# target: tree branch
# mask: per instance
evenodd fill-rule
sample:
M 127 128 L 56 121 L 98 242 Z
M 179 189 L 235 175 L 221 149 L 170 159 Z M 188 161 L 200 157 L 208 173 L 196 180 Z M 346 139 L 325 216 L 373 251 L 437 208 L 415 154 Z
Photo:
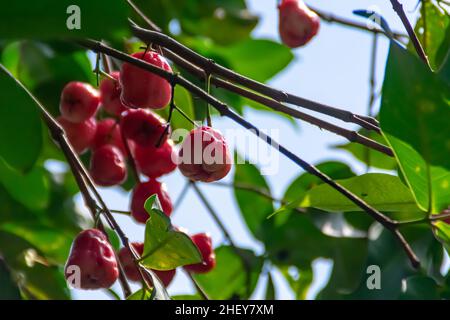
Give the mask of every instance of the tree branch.
M 414 30 L 414 29 L 409 21 L 403 8 L 403 5 L 397 0 L 390 0 L 394 10 L 397 14 L 401 20 L 405 28 L 414 47 L 418 55 L 427 65 L 431 70 L 431 68 L 428 58 Z
M 273 99 L 276 101 L 289 103 L 342 120 L 342 121 L 355 123 L 369 130 L 379 131 L 378 121 L 372 118 L 366 116 L 354 114 L 346 110 L 340 109 L 306 99 L 278 90 L 239 74 L 216 63 L 212 60 L 204 57 L 171 38 L 161 33 L 144 29 L 139 27 L 135 24 L 131 24 L 131 28 L 134 35 L 147 43 L 153 43 L 166 48 L 175 52 L 186 60 L 203 69 L 208 74 L 215 75 L 236 83 Z M 215 80 L 211 79 L 212 83 Z
M 96 52 L 104 53 L 122 61 L 127 62 L 157 75 L 165 79 L 174 85 L 179 84 L 196 96 L 207 102 L 212 106 L 223 116 L 227 117 L 250 131 L 266 143 L 270 145 L 307 172 L 317 177 L 322 181 L 332 187 L 370 215 L 374 219 L 393 232 L 396 236 L 409 256 L 414 267 L 419 266 L 419 261 L 408 244 L 404 242 L 400 234 L 395 231 L 397 227 L 397 222 L 392 220 L 371 206 L 354 194 L 337 183 L 310 164 L 294 154 L 283 146 L 232 110 L 225 104 L 198 87 L 181 76 L 167 71 L 139 59 L 133 57 L 99 42 L 91 40 L 82 40 L 79 44 Z

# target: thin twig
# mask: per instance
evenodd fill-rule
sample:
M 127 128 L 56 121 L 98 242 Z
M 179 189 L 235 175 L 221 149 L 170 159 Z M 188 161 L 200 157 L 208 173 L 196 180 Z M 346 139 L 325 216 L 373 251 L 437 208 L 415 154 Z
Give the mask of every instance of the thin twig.
M 419 57 L 425 62 L 427 66 L 431 69 L 430 63 L 428 57 L 425 52 L 414 30 L 414 29 L 409 21 L 403 8 L 403 5 L 397 0 L 390 0 L 394 10 L 397 14 L 401 20 L 405 28 L 414 47 Z
M 200 286 L 192 275 L 189 271 L 186 271 L 186 273 L 188 277 L 196 289 L 199 295 L 205 300 L 210 300 L 210 298 L 208 296 Z
M 191 181 L 191 184 L 194 190 L 206 208 L 213 219 L 219 227 L 233 250 L 240 258 L 243 264 L 243 266 L 246 272 L 247 287 L 247 295 L 250 295 L 251 285 L 251 267 L 245 256 L 242 253 L 240 249 L 234 242 L 231 237 L 231 236 L 212 206 L 206 197 L 203 193 L 199 188 L 195 182 Z
M 386 228 L 394 233 L 411 259 L 411 262 L 415 268 L 420 264 L 417 258 L 412 251 L 411 247 L 404 240 L 401 234 L 395 231 L 397 227 L 397 222 L 392 220 L 368 204 L 363 200 L 339 184 L 310 164 L 299 157 L 283 146 L 232 110 L 228 106 L 178 74 L 174 74 L 142 60 L 133 57 L 99 42 L 91 40 L 79 41 L 79 44 L 96 52 L 101 52 L 111 56 L 119 60 L 130 63 L 138 67 L 153 73 L 167 80 L 171 83 L 180 85 L 203 100 L 207 101 L 223 116 L 227 117 L 251 132 L 266 143 L 270 145 L 307 172 L 317 177 L 350 200 L 370 215 L 374 219 L 380 223 Z
M 372 118 L 366 116 L 354 114 L 346 110 L 340 109 L 316 102 L 291 94 L 278 90 L 239 74 L 216 63 L 212 60 L 204 57 L 173 39 L 161 33 L 144 29 L 139 27 L 135 24 L 131 24 L 132 31 L 135 36 L 148 43 L 155 43 L 159 45 L 175 52 L 193 64 L 203 69 L 208 71 L 209 74 L 218 76 L 248 88 L 273 99 L 279 102 L 285 102 L 289 103 L 342 120 L 342 121 L 355 123 L 369 130 L 375 130 L 379 131 L 378 121 Z
M 358 22 L 341 17 L 333 15 L 332 13 L 327 13 L 319 9 L 312 7 L 308 5 L 309 8 L 316 13 L 323 20 L 331 23 L 335 23 L 354 28 L 361 30 L 370 32 L 376 34 L 382 34 L 387 35 L 382 29 L 376 27 L 370 28 L 367 24 Z M 393 32 L 393 36 L 398 39 L 406 38 L 408 35 L 397 32 Z

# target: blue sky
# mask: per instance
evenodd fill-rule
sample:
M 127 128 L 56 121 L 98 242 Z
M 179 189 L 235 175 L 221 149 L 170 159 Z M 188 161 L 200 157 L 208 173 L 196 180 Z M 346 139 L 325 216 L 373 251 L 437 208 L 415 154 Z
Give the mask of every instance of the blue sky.
M 362 114 L 366 114 L 369 95 L 369 66 L 372 37 L 370 33 L 322 22 L 318 36 L 306 47 L 294 50 L 295 60 L 286 69 L 269 83 L 273 86 L 313 100 Z M 342 160 L 348 163 L 359 173 L 363 173 L 366 168 L 343 151 L 335 150 L 329 147 L 345 141 L 341 138 L 305 123 L 299 123 L 298 129 L 282 118 L 275 117 L 271 114 L 247 110 L 244 117 L 261 128 L 269 130 L 279 129 L 278 139 L 289 149 L 311 163 L 316 163 L 326 160 Z M 262 246 L 251 236 L 241 218 L 231 190 L 221 187 L 202 184 L 201 188 L 210 200 L 238 245 L 262 252 Z M 173 223 L 188 229 L 190 233 L 209 232 L 212 236 L 215 246 L 224 242 L 223 236 L 191 189 L 181 206 L 173 213 Z M 361 20 L 352 15 L 352 10 L 373 8 L 374 2 L 393 29 L 403 31 L 401 23 L 391 8 L 390 1 L 344 0 L 334 1 L 322 0 L 306 2 L 325 11 L 356 20 Z M 247 0 L 250 10 L 260 16 L 260 23 L 254 32 L 255 36 L 278 40 L 276 0 Z M 291 181 L 302 172 L 296 165 L 276 153 L 266 153 L 264 160 L 279 163 L 279 169 L 276 174 L 266 176 L 274 196 L 281 196 Z M 308 296 L 311 299 L 326 282 L 331 266 L 330 261 L 319 260 L 314 263 L 315 280 Z M 110 208 L 127 210 L 128 206 L 128 195 L 113 188 L 101 190 Z M 388 45 L 388 41 L 380 36 L 379 43 L 376 75 L 378 91 L 382 82 Z M 118 221 L 133 241 L 143 241 L 144 228 L 125 217 L 117 216 Z M 183 294 L 195 292 L 186 276 L 180 270 L 168 291 L 172 294 Z M 185 181 L 178 171 L 168 176 L 163 177 L 174 200 L 178 198 Z M 277 299 L 289 299 L 294 296 L 287 284 L 278 272 L 274 272 Z M 74 297 L 84 299 L 104 299 L 110 297 L 101 291 L 83 291 L 73 290 Z M 237 125 L 226 119 L 214 119 L 214 126 L 225 133 L 231 129 L 240 129 Z M 266 284 L 266 277 L 261 277 L 254 298 L 263 298 Z M 413 10 L 417 0 L 404 2 L 409 16 L 414 19 Z M 338 122 L 353 130 L 354 126 Z M 260 145 L 253 136 L 250 141 Z M 255 158 L 255 154 L 247 154 L 251 159 Z M 115 289 L 120 293 L 120 288 L 116 284 Z M 226 182 L 234 175 L 229 174 Z M 244 149 L 238 147 L 242 154 Z

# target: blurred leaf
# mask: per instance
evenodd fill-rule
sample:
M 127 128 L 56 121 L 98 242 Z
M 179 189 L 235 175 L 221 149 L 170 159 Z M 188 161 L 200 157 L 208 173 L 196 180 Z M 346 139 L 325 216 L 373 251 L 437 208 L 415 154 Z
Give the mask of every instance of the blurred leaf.
M 414 199 L 409 189 L 403 185 L 398 177 L 385 174 L 370 173 L 344 180 L 338 180 L 337 182 L 370 205 L 379 210 L 384 211 L 421 211 L 417 207 Z M 323 184 L 309 190 L 299 204 L 300 207 L 315 207 L 323 210 L 348 212 L 349 211 L 360 211 L 359 207 L 340 193 L 328 185 Z
M 20 291 L 17 285 L 14 281 L 10 271 L 4 260 L 0 257 L 0 300 L 22 300 L 21 296 Z
M 47 207 L 50 195 L 48 176 L 46 170 L 41 167 L 35 167 L 26 174 L 22 174 L 16 171 L 7 165 L 4 160 L 0 158 L 0 182 L 10 194 L 13 197 L 18 201 L 31 210 L 43 209 Z
M 263 265 L 263 259 L 256 256 L 252 251 L 238 248 L 240 254 L 237 254 L 235 250 L 229 246 L 222 246 L 215 249 L 217 263 L 215 268 L 207 274 L 193 274 L 193 276 L 200 286 L 205 292 L 209 298 L 216 300 L 239 299 L 248 299 L 255 288 Z M 241 255 L 244 257 L 250 271 L 250 276 L 248 277 Z
M 2 88 L 2 93 L 0 96 L 0 142 L 0 156 L 12 167 L 18 170 L 25 171 L 30 170 L 36 161 L 40 154 L 42 145 L 41 122 L 38 108 L 34 100 L 19 82 L 0 64 L 0 88 Z M 27 128 L 25 130 L 18 128 Z
M 127 17 L 128 9 L 124 1 L 113 1 L 113 2 L 102 0 L 95 1 L 81 0 L 61 0 L 56 2 L 51 0 L 43 0 L 38 2 L 12 2 L 7 4 L 3 4 L 0 13 L 0 38 L 18 39 L 19 38 L 43 38 L 47 39 L 66 38 L 81 38 L 85 37 L 96 38 L 106 38 L 110 36 L 118 36 L 124 33 L 127 29 Z M 68 29 L 74 24 L 73 17 L 75 12 L 78 12 L 80 25 L 78 29 Z M 72 5 L 78 6 L 77 11 L 73 11 Z M 108 14 L 100 14 L 107 9 Z M 17 19 L 20 15 L 21 19 Z
M 69 235 L 59 230 L 42 225 L 30 223 L 23 223 L 19 224 L 15 223 L 5 223 L 0 225 L 0 230 L 17 236 L 29 242 L 30 243 L 47 257 L 53 259 L 62 265 L 66 261 L 73 239 L 72 234 Z
M 450 225 L 447 223 L 443 221 L 436 221 L 434 224 L 434 232 L 436 236 L 436 238 L 444 245 L 449 255 L 450 253 Z
M 233 70 L 248 77 L 261 82 L 265 82 L 282 70 L 291 62 L 294 57 L 290 49 L 278 43 L 269 40 L 257 39 L 249 39 L 230 47 L 222 48 L 221 52 L 224 58 L 228 60 Z
M 314 277 L 313 270 L 310 268 L 300 269 L 296 269 L 298 274 L 297 277 L 292 276 L 288 270 L 295 267 L 290 267 L 288 268 L 282 268 L 282 272 L 295 294 L 295 298 L 298 300 L 306 300 L 308 291 L 312 283 Z
M 174 300 L 204 300 L 199 294 L 195 294 L 189 295 L 185 294 L 187 295 L 175 295 L 170 297 Z
M 252 191 L 243 190 L 237 187 L 233 188 L 236 200 L 241 211 L 243 217 L 249 229 L 256 238 L 261 240 L 270 235 L 270 231 L 273 221 L 267 218 L 274 211 L 272 200 Z M 264 178 L 260 173 L 258 168 L 249 163 L 235 165 L 234 184 L 254 188 L 270 195 L 270 191 L 267 183 Z
M 156 206 L 155 201 L 158 197 L 154 194 L 145 202 L 145 208 L 151 217 L 146 222 L 144 249 L 142 257 L 141 264 L 147 268 L 158 270 L 171 270 L 184 265 L 199 263 L 202 259 L 199 251 L 188 235 L 182 232 L 176 231 L 172 226 L 169 218 Z
M 437 75 L 429 71 L 422 62 L 395 44 L 391 44 L 383 88 L 383 96 L 380 114 L 380 121 L 385 137 L 393 149 L 401 169 L 417 200 L 422 209 L 438 212 L 447 205 L 450 192 L 450 165 L 448 137 L 450 136 L 450 128 L 446 120 L 450 118 L 450 87 Z
M 42 265 L 35 253 L 31 244 L 17 236 L 0 231 L 0 252 L 12 270 L 16 273 L 19 278 L 19 283 L 25 294 L 30 299 L 57 300 L 63 300 L 70 299 L 70 292 L 65 281 L 62 268 Z
M 274 300 L 276 299 L 276 295 L 275 288 L 271 273 L 268 273 L 267 285 L 266 290 L 265 296 L 265 300 Z
M 20 64 L 14 65 L 15 64 L 4 65 L 12 72 L 16 72 L 15 75 L 38 99 L 52 115 L 59 115 L 59 103 L 61 91 L 66 84 L 71 81 L 81 81 L 95 85 L 95 76 L 91 69 L 93 69 L 85 51 L 82 50 L 72 51 L 61 50 L 60 47 L 41 42 L 33 41 L 22 41 L 12 43 L 5 49 L 18 57 Z M 2 56 L 3 60 L 5 60 L 5 55 Z
M 444 55 L 450 47 L 450 37 L 445 33 L 450 30 L 450 20 L 449 15 L 442 11 L 442 9 L 432 2 L 426 1 L 427 2 L 422 2 L 421 15 L 416 24 L 415 30 L 424 49 L 429 59 L 431 66 L 434 70 L 438 69 L 442 63 L 445 56 L 440 55 L 440 51 L 444 51 Z M 412 43 L 408 43 L 408 48 L 411 52 L 415 52 Z
M 404 280 L 404 289 L 398 299 L 405 300 L 439 300 L 438 287 L 435 281 L 430 278 L 425 276 L 417 275 L 408 278 Z
M 388 170 L 395 170 L 397 166 L 395 159 L 384 154 L 380 152 L 364 146 L 360 144 L 356 143 L 347 143 L 333 146 L 335 148 L 341 149 L 349 152 L 357 159 L 362 162 L 371 167 L 383 169 Z M 385 145 L 387 145 L 387 143 L 383 137 L 377 133 L 369 132 L 366 130 L 361 130 L 360 133 L 367 137 Z

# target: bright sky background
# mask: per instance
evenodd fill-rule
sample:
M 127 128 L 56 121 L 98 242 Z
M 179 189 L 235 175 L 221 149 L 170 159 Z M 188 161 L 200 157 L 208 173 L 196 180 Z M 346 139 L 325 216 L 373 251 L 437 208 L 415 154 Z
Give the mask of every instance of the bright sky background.
M 295 59 L 290 66 L 269 83 L 273 86 L 313 100 L 362 114 L 366 114 L 369 95 L 369 65 L 372 37 L 370 33 L 322 22 L 318 36 L 306 47 L 294 50 Z M 278 129 L 278 140 L 295 153 L 311 163 L 316 163 L 326 160 L 343 160 L 350 164 L 358 173 L 364 173 L 365 167 L 344 151 L 333 150 L 329 146 L 344 142 L 342 138 L 304 123 L 299 123 L 299 129 L 295 129 L 288 121 L 270 114 L 247 110 L 245 117 L 260 128 L 268 130 Z M 238 245 L 262 252 L 262 246 L 251 236 L 241 218 L 231 190 L 222 187 L 202 185 L 201 188 L 210 200 Z M 215 247 L 224 242 L 223 236 L 191 189 L 181 206 L 172 214 L 174 224 L 188 229 L 190 233 L 209 232 L 212 236 Z M 403 31 L 401 23 L 391 8 L 390 1 L 344 0 L 335 1 L 323 0 L 310 0 L 310 4 L 325 11 L 356 20 L 364 21 L 352 14 L 352 10 L 373 8 L 375 2 L 381 13 L 386 18 L 393 29 Z M 279 164 L 276 173 L 266 177 L 275 196 L 281 196 L 290 182 L 302 172 L 294 163 L 274 152 L 267 152 L 267 148 L 253 137 L 248 135 L 251 142 L 260 147 L 265 157 L 261 161 Z M 277 26 L 278 20 L 275 0 L 247 0 L 250 10 L 260 16 L 260 23 L 254 32 L 255 36 L 279 40 Z M 319 258 L 314 264 L 316 278 L 307 298 L 313 298 L 327 281 L 332 264 L 328 261 Z M 128 195 L 113 188 L 101 190 L 110 208 L 128 210 Z M 116 216 L 132 241 L 143 241 L 144 228 L 126 217 Z M 186 276 L 179 269 L 176 278 L 169 288 L 169 294 L 183 294 L 195 292 Z M 376 76 L 378 90 L 382 82 L 388 45 L 388 41 L 380 36 Z M 162 179 L 167 185 L 173 200 L 177 199 L 185 181 L 178 171 Z M 292 299 L 293 295 L 286 282 L 278 272 L 274 272 L 276 287 L 276 298 L 281 299 Z M 89 299 L 110 299 L 103 291 L 85 291 L 73 290 L 74 298 Z M 228 134 L 230 129 L 241 129 L 231 121 L 226 119 L 214 119 L 214 126 L 227 134 L 227 139 L 232 140 Z M 260 280 L 253 298 L 260 299 L 264 297 L 267 277 L 262 276 Z M 403 0 L 409 15 L 416 16 L 412 11 L 418 0 Z M 255 155 L 238 148 L 244 154 L 251 159 L 255 159 Z M 121 292 L 120 287 L 116 284 L 114 288 L 117 292 Z M 245 131 L 237 131 L 239 136 L 245 135 Z M 230 173 L 226 179 L 227 181 L 234 175 Z M 267 63 L 271 62 L 271 57 L 267 56 Z M 349 128 L 356 128 L 339 122 Z M 229 134 L 235 135 L 236 131 Z

